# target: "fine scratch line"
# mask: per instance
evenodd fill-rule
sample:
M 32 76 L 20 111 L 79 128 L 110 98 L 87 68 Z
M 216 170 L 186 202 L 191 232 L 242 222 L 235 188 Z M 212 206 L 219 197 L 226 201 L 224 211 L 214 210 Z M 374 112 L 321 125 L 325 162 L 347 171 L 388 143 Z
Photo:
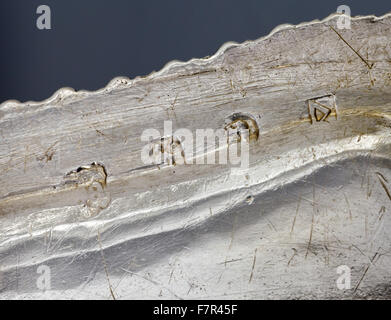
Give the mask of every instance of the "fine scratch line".
M 312 221 L 311 226 L 310 235 L 308 243 L 306 252 L 305 256 L 305 260 L 307 258 L 310 248 L 312 240 L 313 228 L 314 219 L 314 215 L 312 215 Z
M 126 273 L 136 276 L 149 282 L 152 284 L 153 284 L 161 289 L 165 289 L 166 290 L 178 299 L 180 300 L 184 300 L 183 299 L 168 288 L 162 285 L 158 282 L 152 279 L 148 278 L 147 277 L 131 271 L 124 268 L 119 268 Z
M 355 294 L 361 283 L 367 273 L 370 266 L 373 262 L 378 254 L 378 252 L 375 253 L 375 254 L 370 261 L 370 262 L 367 266 L 362 276 L 356 286 L 354 290 L 353 294 Z
M 290 259 L 289 260 L 287 264 L 287 266 L 289 266 L 294 257 L 297 255 L 297 250 L 294 248 L 291 249 L 294 251 L 294 252 Z
M 104 266 L 104 270 L 106 274 L 106 277 L 108 282 L 110 293 L 114 301 L 115 300 L 116 300 L 112 287 L 110 281 L 107 269 L 107 267 L 105 259 L 102 248 L 102 246 L 100 238 L 100 233 L 98 229 L 98 240 L 100 248 L 100 251 L 101 253 Z
M 349 202 L 347 197 L 345 193 L 343 192 L 344 197 L 348 207 L 349 213 L 349 217 L 351 221 L 352 219 L 352 214 Z
M 254 254 L 254 256 L 253 261 L 251 274 L 249 279 L 249 283 L 250 283 L 253 277 L 254 270 L 256 261 L 256 257 L 257 249 L 255 249 Z
M 382 173 L 378 172 L 375 173 L 379 176 L 377 177 L 381 177 L 387 184 L 388 182 L 388 181 Z
M 391 194 L 386 185 L 384 181 L 378 177 L 379 180 L 381 184 L 389 199 L 391 200 Z
M 343 38 L 341 34 L 336 31 L 332 26 L 329 26 L 338 36 L 357 56 L 366 64 L 369 69 L 373 69 L 372 68 L 374 64 L 375 63 L 369 64 L 367 60 L 366 60 L 359 54 L 357 50 L 356 50 Z
M 315 209 L 315 185 L 314 181 L 312 182 L 313 186 L 313 190 L 312 194 L 313 198 L 313 209 L 311 225 L 310 234 L 307 248 L 305 256 L 305 258 L 306 260 L 310 249 L 310 248 L 312 240 L 313 228 L 314 221 Z
M 299 209 L 301 201 L 301 197 L 299 196 L 298 204 L 297 205 L 296 212 L 295 216 L 293 220 L 291 229 L 290 234 L 292 234 L 294 229 L 295 224 Z

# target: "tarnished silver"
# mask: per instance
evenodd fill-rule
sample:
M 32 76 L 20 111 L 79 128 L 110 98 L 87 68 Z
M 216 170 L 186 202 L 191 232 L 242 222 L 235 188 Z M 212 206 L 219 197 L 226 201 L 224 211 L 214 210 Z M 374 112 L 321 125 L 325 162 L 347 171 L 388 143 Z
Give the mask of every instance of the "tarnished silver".
M 212 57 L 183 62 L 172 62 L 159 72 L 132 80 L 117 77 L 103 90 L 90 92 L 62 89 L 44 102 L 4 102 L 0 109 L 0 299 L 58 298 L 63 299 L 136 299 L 337 298 L 390 298 L 391 254 L 391 138 L 391 15 L 352 18 L 351 29 L 339 30 L 337 24 L 338 14 L 324 20 L 293 26 L 280 26 L 266 37 L 241 44 L 227 43 Z M 163 132 L 164 121 L 172 121 L 173 129 L 235 129 L 240 126 L 250 129 L 249 168 L 239 168 L 231 164 L 188 164 L 146 165 L 141 158 L 142 149 L 148 144 L 140 139 L 144 129 L 153 128 Z M 163 142 L 179 150 L 178 157 L 184 156 L 186 142 L 163 136 Z

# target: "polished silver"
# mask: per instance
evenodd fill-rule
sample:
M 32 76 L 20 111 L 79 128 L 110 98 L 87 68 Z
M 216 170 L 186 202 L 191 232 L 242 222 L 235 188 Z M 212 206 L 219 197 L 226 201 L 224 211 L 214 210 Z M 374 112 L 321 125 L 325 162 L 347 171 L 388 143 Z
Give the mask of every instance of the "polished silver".
M 0 299 L 235 299 L 390 298 L 391 252 L 391 15 L 352 18 L 351 29 L 340 30 L 337 26 L 338 14 L 321 21 L 279 27 L 266 37 L 240 44 L 227 43 L 212 57 L 168 64 L 162 71 L 134 79 L 116 78 L 103 90 L 91 92 L 62 89 L 44 102 L 5 101 L 0 107 Z M 225 129 L 240 119 L 250 130 L 249 168 L 239 168 L 231 164 L 189 164 L 145 165 L 140 156 L 147 143 L 141 140 L 143 130 L 150 128 L 163 132 L 164 121 L 172 121 L 173 129 Z

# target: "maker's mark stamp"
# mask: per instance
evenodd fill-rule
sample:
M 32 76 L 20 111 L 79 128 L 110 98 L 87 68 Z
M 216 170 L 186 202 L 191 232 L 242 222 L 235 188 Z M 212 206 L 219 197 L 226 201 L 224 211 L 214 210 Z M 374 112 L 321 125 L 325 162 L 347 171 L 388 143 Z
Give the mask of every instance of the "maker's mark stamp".
M 328 95 L 324 96 L 307 100 L 308 110 L 308 114 L 311 124 L 314 124 L 316 122 L 324 122 L 322 121 L 328 122 L 332 116 L 337 120 L 337 111 L 336 100 L 334 95 Z

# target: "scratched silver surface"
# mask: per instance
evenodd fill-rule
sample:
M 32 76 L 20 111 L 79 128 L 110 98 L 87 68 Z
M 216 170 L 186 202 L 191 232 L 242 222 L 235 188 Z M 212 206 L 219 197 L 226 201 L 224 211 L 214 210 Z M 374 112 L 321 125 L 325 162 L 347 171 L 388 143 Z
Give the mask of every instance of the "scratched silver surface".
M 294 27 L 281 27 L 265 38 L 240 44 L 228 44 L 211 58 L 183 63 L 173 63 L 158 73 L 134 80 L 117 79 L 106 88 L 92 93 L 61 90 L 47 101 L 36 103 L 5 102 L 0 108 L 0 280 L 0 299 L 7 299 L 306 299 L 319 298 L 370 299 L 391 298 L 391 256 L 391 141 L 390 137 L 391 117 L 391 16 L 357 18 L 352 21 L 352 30 L 338 33 L 332 29 L 338 16 Z M 139 140 L 144 127 L 162 128 L 164 120 L 172 119 L 175 129 L 222 128 L 238 114 L 253 120 L 258 132 L 250 144 L 250 166 L 244 171 L 230 165 L 192 165 L 142 166 L 139 152 L 145 144 Z M 347 265 L 351 271 L 351 289 L 339 290 L 337 267 Z M 353 47 L 367 53 L 359 56 L 342 41 L 341 36 Z M 48 287 L 42 287 L 43 275 L 47 281 Z

